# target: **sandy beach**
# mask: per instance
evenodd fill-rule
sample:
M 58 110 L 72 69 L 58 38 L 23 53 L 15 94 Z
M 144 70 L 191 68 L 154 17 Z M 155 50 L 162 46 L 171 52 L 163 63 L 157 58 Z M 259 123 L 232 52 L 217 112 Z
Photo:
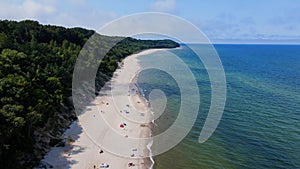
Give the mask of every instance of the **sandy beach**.
M 149 54 L 162 49 L 149 49 L 126 57 L 122 62 L 120 68 L 116 70 L 112 78 L 101 90 L 99 95 L 86 109 L 70 127 L 64 134 L 67 143 L 65 147 L 54 147 L 44 158 L 42 162 L 57 168 L 91 169 L 96 168 L 105 168 L 105 166 L 110 166 L 107 168 L 116 169 L 137 168 L 142 169 L 151 168 L 153 164 L 148 147 L 151 147 L 151 122 L 153 118 L 149 105 L 143 97 L 141 96 L 136 84 L 137 75 L 141 68 L 139 64 L 138 57 Z

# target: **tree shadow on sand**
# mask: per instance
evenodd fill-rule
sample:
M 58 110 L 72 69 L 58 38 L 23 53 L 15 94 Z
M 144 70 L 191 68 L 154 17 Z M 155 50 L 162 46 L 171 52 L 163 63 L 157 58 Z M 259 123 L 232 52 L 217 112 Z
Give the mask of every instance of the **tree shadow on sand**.
M 73 165 L 79 163 L 77 162 L 80 162 L 70 158 L 70 156 L 78 154 L 83 152 L 87 148 L 76 145 L 73 145 L 73 141 L 74 142 L 79 139 L 79 136 L 83 131 L 82 127 L 78 124 L 78 121 L 74 121 L 68 130 L 64 133 L 64 137 L 65 145 L 64 147 L 54 147 L 46 154 L 44 158 L 41 162 L 39 166 L 34 169 L 47 169 L 51 168 L 60 169 L 68 169 L 72 168 Z

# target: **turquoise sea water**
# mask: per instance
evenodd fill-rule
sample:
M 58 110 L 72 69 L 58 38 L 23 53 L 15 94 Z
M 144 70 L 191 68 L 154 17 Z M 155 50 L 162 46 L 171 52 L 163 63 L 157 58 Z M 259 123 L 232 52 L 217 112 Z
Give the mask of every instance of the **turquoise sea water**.
M 217 51 L 223 64 L 227 81 L 227 101 L 222 119 L 217 129 L 210 139 L 202 144 L 198 144 L 198 138 L 206 118 L 210 104 L 210 83 L 206 70 L 193 53 L 185 47 L 171 50 L 171 52 L 179 57 L 189 66 L 197 80 L 201 98 L 200 110 L 193 128 L 181 143 L 167 152 L 154 157 L 155 163 L 154 169 L 179 169 L 186 168 L 190 169 L 211 168 L 251 168 L 255 169 L 260 168 L 300 168 L 300 70 L 300 46 L 294 45 L 214 45 Z M 150 90 L 159 88 L 163 91 L 168 99 L 167 105 L 165 110 L 161 117 L 155 121 L 157 125 L 154 129 L 154 135 L 161 133 L 167 129 L 174 121 L 178 114 L 178 110 L 180 106 L 180 93 L 178 85 L 171 75 L 159 70 L 152 69 L 142 71 L 138 79 L 139 86 L 143 89 L 147 99 Z M 165 52 L 158 52 L 140 58 L 142 66 L 150 65 L 154 63 L 164 64 L 169 63 L 168 58 L 164 58 Z M 202 45 L 195 45 L 200 51 L 206 48 Z

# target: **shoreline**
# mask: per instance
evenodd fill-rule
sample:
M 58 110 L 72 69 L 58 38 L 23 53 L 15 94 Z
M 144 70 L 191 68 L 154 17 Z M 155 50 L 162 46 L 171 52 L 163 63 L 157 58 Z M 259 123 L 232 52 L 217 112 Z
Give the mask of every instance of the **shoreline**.
M 153 117 L 153 112 L 150 112 L 150 106 L 148 101 L 142 96 L 142 92 L 137 83 L 137 76 L 141 68 L 138 57 L 145 55 L 150 54 L 159 50 L 166 50 L 164 49 L 151 49 L 143 50 L 137 53 L 128 56 L 122 60 L 121 65 L 114 73 L 112 78 L 101 90 L 91 106 L 88 106 L 86 111 L 82 115 L 78 116 L 78 120 L 72 123 L 69 129 L 64 134 L 64 138 L 67 146 L 62 147 L 54 147 L 46 154 L 41 162 L 55 168 L 92 168 L 90 169 L 97 168 L 102 164 L 109 164 L 111 168 L 121 169 L 124 168 L 140 168 L 144 169 L 153 167 L 154 163 L 151 153 L 152 139 L 150 141 L 149 139 L 152 133 L 151 129 Z M 99 142 L 103 142 L 104 145 L 109 142 L 111 144 L 112 148 L 120 143 L 113 140 L 109 141 L 110 132 L 117 132 L 122 135 L 124 135 L 124 148 L 117 149 L 120 151 L 119 156 L 112 153 L 108 149 L 102 148 L 95 144 L 95 139 L 90 137 L 93 133 L 87 133 L 82 130 L 91 131 L 96 129 L 94 128 L 102 129 L 105 122 L 112 124 L 111 129 L 100 131 L 100 130 L 96 132 L 101 133 L 97 138 L 102 136 Z M 117 95 L 112 98 L 109 98 L 109 84 L 119 85 L 124 83 L 129 83 L 130 89 L 129 91 L 117 91 L 120 92 L 129 92 L 128 95 Z M 129 115 L 124 115 L 134 119 L 133 121 L 125 121 L 124 117 L 119 115 L 123 113 L 124 105 L 127 105 L 126 111 L 130 112 Z M 127 157 L 123 154 L 137 149 L 137 151 L 133 153 L 134 158 Z M 137 139 L 141 141 L 133 141 L 126 144 L 125 143 L 130 138 L 147 138 L 145 139 Z M 96 120 L 102 116 L 107 120 L 103 123 L 100 123 Z M 127 124 L 125 128 L 120 130 L 119 125 L 120 122 Z M 116 109 L 121 111 L 119 113 L 114 113 Z M 128 167 L 131 162 L 135 166 Z M 135 120 L 143 123 L 134 123 Z M 136 94 L 131 93 L 133 90 Z M 98 113 L 100 109 L 102 113 Z M 131 100 L 128 104 L 128 99 Z M 99 156 L 99 151 L 102 152 Z
M 152 130 L 154 119 L 154 115 L 151 109 L 149 101 L 146 99 L 142 90 L 142 88 L 140 88 L 137 82 L 137 77 L 142 68 L 139 62 L 140 62 L 138 59 L 139 57 L 153 53 L 157 51 L 170 49 L 168 48 L 159 48 L 157 49 L 149 49 L 143 50 L 139 52 L 128 56 L 129 57 L 136 59 L 137 59 L 137 66 L 138 68 L 134 74 L 135 74 L 133 78 L 131 79 L 130 83 L 136 87 L 136 91 L 138 92 L 137 97 L 144 103 L 148 110 L 146 111 L 151 114 L 148 123 L 146 123 L 147 128 L 149 128 L 149 130 L 141 130 L 140 133 L 140 138 L 151 137 L 152 135 Z M 152 139 L 146 143 L 142 146 L 147 148 L 147 157 L 143 158 L 144 164 L 145 165 L 141 168 L 144 169 L 152 169 L 155 163 L 153 158 L 151 148 L 153 144 L 153 139 Z M 125 60 L 127 58 L 126 56 Z
M 148 151 L 147 153 L 148 157 L 145 157 L 144 160 L 145 165 L 144 168 L 151 169 L 153 168 L 155 162 L 154 161 L 152 157 L 152 154 L 151 147 L 153 143 L 153 142 L 152 138 L 146 145 L 142 145 L 145 147 L 146 146 Z M 134 78 L 131 80 L 131 84 L 133 84 L 136 88 L 136 89 L 139 94 L 137 95 L 144 103 L 149 109 L 150 112 L 150 105 L 148 100 L 146 99 L 142 90 L 139 86 L 137 82 L 137 78 L 138 74 L 139 73 L 141 68 L 139 68 L 139 69 L 135 74 Z M 151 114 L 152 118 L 151 117 L 151 122 L 147 123 L 146 124 L 149 129 L 150 130 L 144 131 L 146 130 L 141 130 L 140 133 L 140 138 L 147 137 L 151 137 L 152 135 L 152 128 L 153 114 Z

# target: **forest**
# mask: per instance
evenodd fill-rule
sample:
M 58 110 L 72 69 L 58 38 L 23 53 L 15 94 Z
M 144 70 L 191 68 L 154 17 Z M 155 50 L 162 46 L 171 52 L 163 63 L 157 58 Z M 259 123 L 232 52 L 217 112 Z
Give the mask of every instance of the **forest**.
M 79 53 L 90 37 L 96 34 L 95 31 L 82 28 L 67 28 L 59 26 L 47 25 L 43 25 L 36 21 L 27 20 L 16 22 L 18 21 L 1 20 L 0 23 L 0 125 L 0 168 L 33 168 L 51 147 L 63 145 L 61 135 L 76 118 L 70 97 L 72 94 L 72 76 L 75 63 Z M 97 45 L 104 46 L 115 42 L 116 44 L 104 57 L 97 72 L 96 85 L 97 91 L 111 78 L 119 63 L 127 56 L 131 54 L 145 49 L 154 48 L 171 48 L 178 47 L 179 44 L 171 40 L 141 40 L 128 37 L 126 38 L 105 36 L 97 34 L 101 41 Z

